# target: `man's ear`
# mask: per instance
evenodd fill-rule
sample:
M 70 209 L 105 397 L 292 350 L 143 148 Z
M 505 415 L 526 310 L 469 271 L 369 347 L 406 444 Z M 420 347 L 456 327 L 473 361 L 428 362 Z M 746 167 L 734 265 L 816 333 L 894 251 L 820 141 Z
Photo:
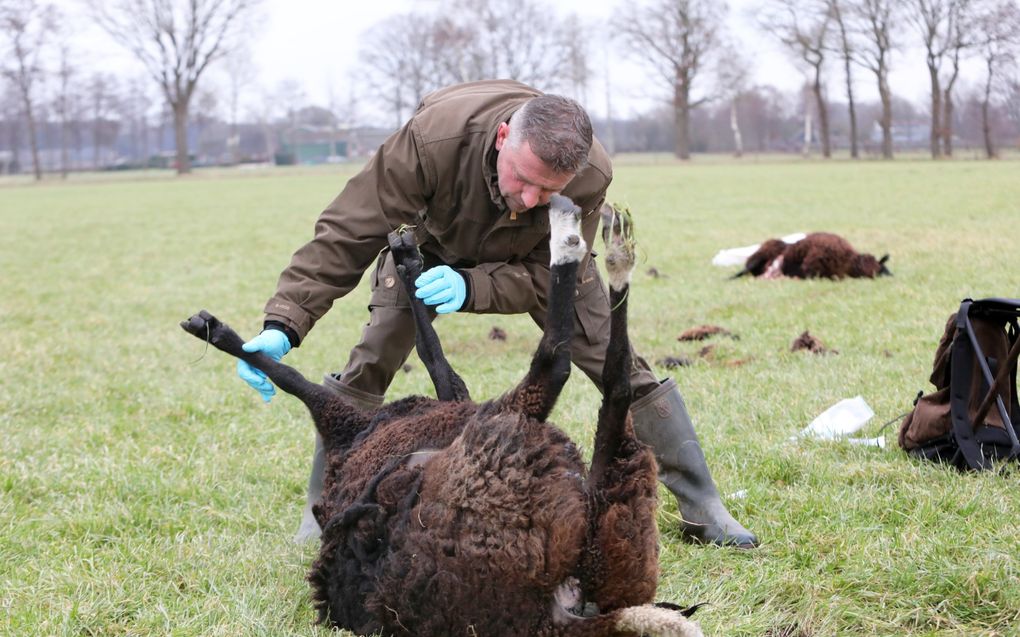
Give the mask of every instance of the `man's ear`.
M 505 121 L 499 124 L 497 129 L 497 133 L 494 146 L 497 151 L 500 151 L 504 145 L 509 135 L 510 127 Z

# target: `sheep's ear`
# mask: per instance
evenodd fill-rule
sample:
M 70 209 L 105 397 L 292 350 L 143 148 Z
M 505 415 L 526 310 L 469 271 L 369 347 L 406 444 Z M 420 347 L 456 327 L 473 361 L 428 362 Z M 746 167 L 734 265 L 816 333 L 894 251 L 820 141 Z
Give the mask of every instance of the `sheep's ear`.
M 892 276 L 892 272 L 887 268 L 885 264 L 889 260 L 890 256 L 889 254 L 885 254 L 879 261 L 880 268 L 879 272 L 879 276 Z

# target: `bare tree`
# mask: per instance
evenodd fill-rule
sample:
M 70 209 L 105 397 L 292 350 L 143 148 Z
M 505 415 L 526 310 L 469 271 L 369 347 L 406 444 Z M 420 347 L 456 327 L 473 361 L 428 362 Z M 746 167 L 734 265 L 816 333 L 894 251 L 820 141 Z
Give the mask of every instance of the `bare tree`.
M 732 42 L 728 42 L 721 50 L 721 54 L 718 59 L 716 73 L 719 84 L 719 91 L 729 104 L 729 119 L 734 145 L 734 153 L 736 157 L 742 157 L 744 152 L 743 134 L 740 127 L 739 114 L 739 106 L 742 98 L 749 85 L 752 68 L 752 63 Z
M 149 112 L 154 104 L 147 88 L 147 77 L 132 77 L 128 83 L 120 104 L 120 113 L 123 122 L 127 124 L 130 137 L 131 153 L 134 160 L 147 168 L 150 155 L 149 134 Z
M 16 88 L 12 81 L 5 81 L 2 86 L 3 91 L 0 95 L 0 107 L 6 127 L 5 143 L 10 149 L 10 159 L 7 166 L 7 171 L 13 173 L 20 171 L 20 155 L 22 132 L 23 127 L 21 123 L 23 109 L 20 98 L 16 94 Z
M 547 5 L 536 0 L 454 0 L 446 14 L 454 16 L 453 22 L 462 32 L 471 34 L 466 64 L 470 70 L 468 79 L 496 78 L 500 77 L 514 79 L 545 90 L 568 89 L 577 81 L 578 68 L 572 58 L 572 51 L 583 47 L 579 40 L 584 34 L 575 23 L 558 18 Z M 586 77 L 587 71 L 582 68 L 580 72 Z
M 1013 77 L 1008 77 L 1004 79 L 1002 94 L 1003 105 L 1006 115 L 1013 125 L 1016 131 L 1020 131 L 1020 74 L 1014 74 Z M 1020 146 L 1020 140 L 1018 140 L 1018 146 Z
M 920 35 L 926 52 L 926 60 L 930 81 L 931 118 L 930 151 L 933 158 L 942 157 L 943 115 L 943 101 L 942 72 L 943 63 L 951 52 L 955 52 L 953 70 L 950 80 L 954 82 L 959 69 L 959 59 L 961 28 L 970 0 L 911 0 L 907 13 L 908 20 L 912 23 Z M 951 105 L 947 116 L 951 117 Z M 951 121 L 946 123 L 951 126 Z
M 100 73 L 93 73 L 88 82 L 88 91 L 91 107 L 93 158 L 92 164 L 93 168 L 98 170 L 102 163 L 102 149 L 114 141 L 116 135 L 114 114 L 119 105 L 117 80 L 111 75 Z
M 624 43 L 634 55 L 645 60 L 654 68 L 671 92 L 675 126 L 674 152 L 677 158 L 690 159 L 690 124 L 691 110 L 705 102 L 707 98 L 693 99 L 693 84 L 706 65 L 706 57 L 718 46 L 723 17 L 728 9 L 724 2 L 712 0 L 654 0 L 649 6 L 631 6 L 617 13 L 614 22 Z
M 259 0 L 88 0 L 95 21 L 116 40 L 128 48 L 144 65 L 150 76 L 157 82 L 173 112 L 178 175 L 191 172 L 188 151 L 187 128 L 189 106 L 199 81 L 210 64 L 223 57 L 245 37 L 250 35 L 246 18 L 251 18 Z
M 561 19 L 534 0 L 454 0 L 441 14 L 418 12 L 393 16 L 375 25 L 361 36 L 360 54 L 371 91 L 393 116 L 398 127 L 428 92 L 451 83 L 494 78 L 515 79 L 542 89 L 568 91 L 583 100 L 591 73 L 587 58 L 587 43 L 583 26 L 576 16 Z
M 953 156 L 954 94 L 955 85 L 960 75 L 961 63 L 967 50 L 973 47 L 980 37 L 975 31 L 979 28 L 978 13 L 978 2 L 974 0 L 959 0 L 953 7 L 955 13 L 951 20 L 950 29 L 948 34 L 949 44 L 946 56 L 950 63 L 947 76 L 942 81 L 943 90 L 942 97 L 942 113 L 940 118 L 942 141 L 942 151 L 945 156 Z
M 979 51 L 985 65 L 986 77 L 981 103 L 982 123 L 982 133 L 987 159 L 995 158 L 997 154 L 993 143 L 990 116 L 992 96 L 1003 67 L 1015 63 L 1020 52 L 1020 6 L 1011 0 L 998 0 L 977 18 L 978 31 L 984 35 L 979 43 Z
M 61 156 L 60 162 L 61 178 L 67 179 L 70 169 L 69 149 L 71 138 L 71 126 L 77 69 L 72 60 L 72 55 L 69 44 L 65 41 L 61 44 L 58 64 L 56 94 L 54 98 L 54 110 L 59 119 Z
M 931 118 L 930 151 L 932 158 L 939 158 L 941 154 L 941 127 L 939 121 L 941 110 L 941 96 L 940 73 L 941 65 L 949 46 L 950 36 L 952 29 L 948 4 L 953 0 L 913 0 L 911 9 L 908 14 L 909 20 L 919 30 L 926 52 L 926 60 L 930 81 Z
M 900 14 L 904 0 L 854 0 L 849 8 L 853 16 L 860 39 L 858 62 L 875 74 L 882 108 L 879 124 L 882 131 L 882 157 L 888 159 L 893 158 L 892 128 L 892 93 L 889 83 L 890 58 L 894 48 L 893 37 L 894 24 Z
M 9 0 L 0 5 L 0 29 L 6 36 L 9 42 L 9 54 L 1 61 L 0 72 L 16 87 L 27 126 L 35 179 L 42 180 L 42 171 L 39 154 L 36 90 L 44 75 L 41 59 L 44 49 L 53 34 L 56 23 L 56 11 L 51 5 L 38 3 L 34 0 Z
M 448 77 L 441 69 L 445 68 L 436 55 L 438 48 L 433 41 L 437 35 L 446 33 L 444 24 L 436 22 L 431 16 L 424 14 L 401 14 L 389 18 L 375 25 L 361 37 L 360 58 L 367 71 L 371 90 L 394 116 L 394 126 L 399 127 L 427 93 L 447 83 Z
M 859 137 L 856 106 L 853 87 L 853 67 L 855 48 L 849 27 L 849 20 L 845 11 L 846 0 L 828 0 L 829 8 L 839 36 L 830 40 L 830 45 L 840 57 L 843 63 L 848 105 L 849 132 L 850 150 L 851 158 L 859 159 Z
M 828 107 L 825 98 L 822 76 L 833 20 L 833 14 L 827 0 L 771 0 L 766 6 L 761 18 L 762 25 L 777 37 L 796 57 L 810 68 L 812 78 L 810 84 L 819 124 L 819 133 L 823 157 L 831 158 L 831 139 L 829 127 Z
M 228 83 L 230 136 L 227 145 L 232 155 L 233 163 L 238 163 L 240 159 L 240 138 L 238 126 L 239 108 L 243 91 L 253 83 L 256 77 L 256 70 L 245 47 L 238 47 L 225 58 L 225 68 Z
M 574 98 L 583 104 L 587 103 L 587 88 L 593 74 L 593 69 L 589 61 L 590 53 L 587 34 L 593 30 L 586 27 L 576 14 L 570 14 L 561 25 L 561 31 L 563 35 L 563 43 L 567 66 L 566 75 L 569 79 L 570 92 Z

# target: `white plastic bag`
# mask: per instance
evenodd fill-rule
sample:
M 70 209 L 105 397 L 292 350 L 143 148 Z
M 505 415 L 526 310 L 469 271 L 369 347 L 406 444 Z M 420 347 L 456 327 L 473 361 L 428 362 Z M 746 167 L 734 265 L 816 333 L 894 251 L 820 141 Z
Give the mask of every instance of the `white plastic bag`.
M 818 416 L 794 438 L 813 438 L 825 440 L 834 440 L 838 438 L 845 437 L 858 431 L 874 416 L 874 412 L 862 397 L 858 395 L 854 398 L 842 400 L 827 409 Z M 867 441 L 857 444 L 869 444 Z M 869 443 L 878 446 L 883 446 L 876 443 Z

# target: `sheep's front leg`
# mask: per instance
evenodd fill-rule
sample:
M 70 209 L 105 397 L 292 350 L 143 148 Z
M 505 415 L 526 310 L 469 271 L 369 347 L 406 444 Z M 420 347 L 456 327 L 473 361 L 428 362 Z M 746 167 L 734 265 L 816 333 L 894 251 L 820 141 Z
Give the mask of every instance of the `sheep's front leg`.
M 652 451 L 635 437 L 629 410 L 632 396 L 630 384 L 631 350 L 627 329 L 628 296 L 631 273 L 635 264 L 635 244 L 630 213 L 614 211 L 603 219 L 603 237 L 606 244 L 606 265 L 610 288 L 611 318 L 610 337 L 603 373 L 604 394 L 595 436 L 592 464 L 589 479 L 591 502 L 591 526 L 583 571 L 588 578 L 581 583 L 587 595 L 605 611 L 650 602 L 654 596 L 658 574 L 658 541 L 655 514 L 657 503 L 657 468 Z
M 423 262 L 412 233 L 407 230 L 397 230 L 388 235 L 389 246 L 409 299 L 416 326 L 416 349 L 432 380 L 439 400 L 448 401 L 461 401 L 470 400 L 469 390 L 463 380 L 453 369 L 445 357 L 439 338 L 432 324 L 423 301 L 415 296 L 415 281 L 422 274 Z
M 573 306 L 579 263 L 587 253 L 587 247 L 581 233 L 580 210 L 569 198 L 557 195 L 552 197 L 549 208 L 550 238 L 550 288 L 547 315 L 542 339 L 532 361 L 528 374 L 517 387 L 494 403 L 495 408 L 509 408 L 541 421 L 547 418 L 570 374 L 570 345 L 574 327 Z

